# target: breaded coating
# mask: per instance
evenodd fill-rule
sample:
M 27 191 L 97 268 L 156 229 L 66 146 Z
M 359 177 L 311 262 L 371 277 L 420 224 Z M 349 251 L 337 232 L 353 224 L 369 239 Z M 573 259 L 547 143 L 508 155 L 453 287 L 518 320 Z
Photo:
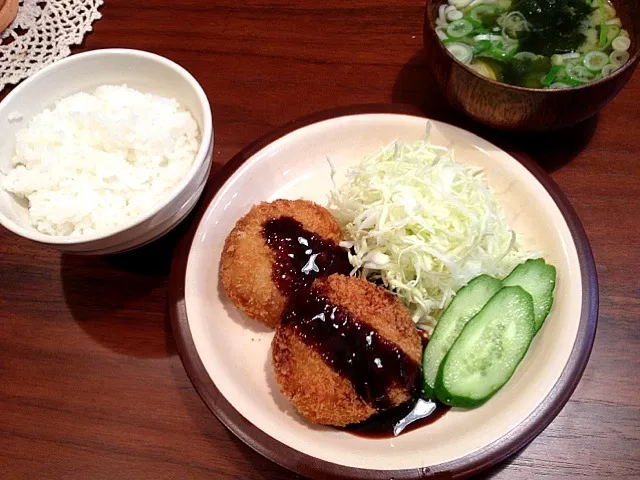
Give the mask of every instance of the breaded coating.
M 288 297 L 282 293 L 272 279 L 272 269 L 275 256 L 263 238 L 263 227 L 266 222 L 282 217 L 290 217 L 302 224 L 305 229 L 337 244 L 341 239 L 341 232 L 338 224 L 326 209 L 312 202 L 303 200 L 278 200 L 269 203 L 263 202 L 254 206 L 245 216 L 240 219 L 226 239 L 221 258 L 220 275 L 225 292 L 232 303 L 250 317 L 274 329 L 278 325 Z
M 272 345 L 272 359 L 276 377 L 282 392 L 293 404 L 303 416 L 315 423 L 337 426 L 344 426 L 364 421 L 379 411 L 359 396 L 350 381 L 334 371 L 317 350 L 304 341 L 291 323 L 286 322 L 278 326 Z M 417 364 L 416 376 L 405 385 L 395 384 L 386 392 L 392 406 L 397 406 L 411 399 L 413 389 L 418 378 L 422 352 L 421 338 L 407 311 L 394 296 L 384 289 L 362 279 L 335 274 L 326 278 L 318 279 L 312 285 L 312 292 L 326 298 L 332 305 L 336 305 L 362 323 L 371 327 L 384 339 L 391 342 Z

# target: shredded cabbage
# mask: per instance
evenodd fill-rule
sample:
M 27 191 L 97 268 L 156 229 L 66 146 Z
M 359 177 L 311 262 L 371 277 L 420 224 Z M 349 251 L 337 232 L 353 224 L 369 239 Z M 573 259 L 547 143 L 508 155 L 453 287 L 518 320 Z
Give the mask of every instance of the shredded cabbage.
M 352 250 L 348 258 L 358 274 L 371 281 L 381 283 L 395 293 L 408 309 L 419 327 L 431 333 L 440 315 L 457 291 L 477 275 L 485 273 L 501 278 L 526 259 L 535 257 L 537 253 L 526 251 L 520 246 L 515 233 L 509 226 L 500 205 L 488 185 L 482 169 L 454 161 L 452 150 L 431 144 L 427 135 L 426 139 L 413 143 L 393 143 L 349 171 L 346 183 L 330 192 L 329 209 L 342 227 L 345 239 L 342 245 Z

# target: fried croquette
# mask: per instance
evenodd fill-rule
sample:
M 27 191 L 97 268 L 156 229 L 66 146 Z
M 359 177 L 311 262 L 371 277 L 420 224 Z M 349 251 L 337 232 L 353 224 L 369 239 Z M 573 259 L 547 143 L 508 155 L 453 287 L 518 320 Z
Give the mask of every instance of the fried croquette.
M 273 274 L 276 257 L 273 249 L 267 243 L 264 232 L 265 225 L 272 220 L 289 217 L 306 230 L 329 242 L 333 245 L 337 245 L 342 237 L 338 224 L 326 209 L 312 202 L 303 200 L 277 200 L 269 203 L 264 202 L 254 206 L 245 216 L 240 219 L 226 239 L 221 258 L 220 275 L 225 292 L 232 303 L 250 317 L 274 329 L 278 325 L 289 296 L 273 279 Z
M 364 421 L 376 413 L 401 404 L 413 398 L 420 371 L 422 349 L 420 336 L 407 311 L 394 296 L 384 289 L 362 279 L 335 274 L 325 278 L 317 279 L 309 290 L 295 297 L 284 314 L 272 343 L 272 360 L 276 378 L 282 392 L 304 417 L 315 423 L 337 426 L 344 426 Z

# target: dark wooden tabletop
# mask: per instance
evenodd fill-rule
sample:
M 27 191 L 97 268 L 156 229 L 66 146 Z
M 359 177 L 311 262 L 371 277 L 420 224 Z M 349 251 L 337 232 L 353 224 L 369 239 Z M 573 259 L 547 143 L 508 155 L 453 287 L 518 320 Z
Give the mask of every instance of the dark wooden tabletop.
M 589 365 L 575 395 L 549 427 L 523 451 L 488 473 L 485 478 L 508 479 L 561 478 L 640 478 L 640 241 L 640 73 L 598 117 L 568 131 L 544 136 L 506 135 L 477 126 L 448 107 L 430 78 L 422 47 L 422 0 L 244 0 L 108 0 L 92 33 L 75 52 L 108 47 L 126 47 L 153 51 L 184 65 L 201 82 L 211 101 L 215 124 L 214 174 L 237 153 L 271 129 L 318 110 L 359 103 L 410 103 L 423 109 L 426 115 L 471 129 L 515 154 L 531 157 L 545 167 L 567 195 L 582 220 L 594 252 L 600 284 L 600 317 L 596 341 Z M 109 257 L 64 256 L 0 230 L 0 465 L 2 478 L 55 479 L 195 479 L 199 478 L 290 479 L 296 476 L 256 454 L 224 428 L 202 402 L 187 377 L 176 351 L 167 316 L 167 287 L 172 251 L 184 228 L 137 252 Z

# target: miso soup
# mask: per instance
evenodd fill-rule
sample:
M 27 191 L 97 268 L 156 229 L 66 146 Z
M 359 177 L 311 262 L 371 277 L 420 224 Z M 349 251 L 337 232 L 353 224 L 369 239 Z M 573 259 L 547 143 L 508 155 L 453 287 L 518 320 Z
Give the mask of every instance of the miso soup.
M 629 60 L 630 38 L 610 0 L 450 0 L 439 7 L 436 23 L 436 33 L 451 54 L 459 61 L 468 65 L 477 72 L 494 80 L 529 88 L 565 88 L 583 85 L 611 74 L 623 66 Z

